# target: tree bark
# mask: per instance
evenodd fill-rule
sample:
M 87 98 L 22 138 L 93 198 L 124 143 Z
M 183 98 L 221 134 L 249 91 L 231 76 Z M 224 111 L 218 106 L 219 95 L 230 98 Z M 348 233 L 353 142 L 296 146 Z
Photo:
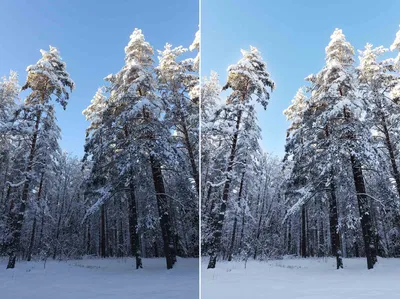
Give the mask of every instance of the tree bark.
M 234 223 L 233 228 L 230 246 L 229 249 L 228 257 L 228 261 L 231 261 L 232 259 L 233 250 L 236 236 L 237 220 L 237 216 L 235 212 L 235 214 Z M 241 201 L 242 195 L 244 178 L 245 172 L 243 172 L 240 184 L 238 198 L 238 206 L 240 210 L 241 205 Z
M 361 219 L 361 226 L 362 230 L 365 249 L 367 260 L 367 268 L 372 269 L 377 260 L 376 249 L 374 243 L 374 237 L 375 233 L 373 229 L 371 216 L 370 213 L 370 209 L 367 196 L 366 191 L 363 174 L 360 162 L 354 154 L 351 154 L 351 162 L 354 180 L 358 203 L 359 211 Z
M 55 259 L 58 253 L 58 244 L 60 233 L 61 228 L 62 216 L 64 212 L 65 204 L 65 197 L 67 186 L 68 177 L 69 176 L 65 175 L 64 185 L 63 189 L 63 193 L 61 207 L 57 223 L 55 241 L 54 246 L 53 259 Z
M 169 215 L 168 210 L 167 200 L 161 167 L 160 163 L 157 160 L 153 155 L 150 155 L 150 160 L 153 179 L 156 195 L 161 228 L 163 241 L 165 258 L 166 258 L 167 269 L 172 269 L 174 264 L 176 260 L 175 251 L 173 244 L 173 239 L 171 229 L 171 224 Z
M 267 187 L 268 181 L 268 174 L 266 174 L 263 192 L 261 196 L 262 196 L 261 205 L 261 209 L 258 222 L 256 236 L 256 240 L 255 249 L 253 257 L 254 261 L 256 259 L 258 252 L 258 244 L 261 233 L 261 226 L 263 218 L 265 207 L 265 195 Z M 261 187 L 259 191 L 259 197 L 262 190 L 261 191 Z M 258 203 L 259 201 L 260 197 L 259 199 L 258 197 Z
M 397 164 L 396 159 L 395 151 L 392 144 L 388 128 L 387 129 L 387 124 L 385 116 L 382 111 L 381 120 L 382 126 L 385 137 L 385 142 L 387 149 L 389 153 L 390 161 L 392 167 L 393 175 L 396 183 L 396 187 L 399 197 L 400 195 L 400 173 L 399 173 Z
M 9 258 L 7 266 L 7 269 L 15 267 L 17 253 L 20 249 L 21 237 L 21 231 L 24 219 L 27 201 L 28 201 L 29 189 L 31 180 L 30 173 L 33 168 L 33 164 L 35 156 L 38 135 L 42 112 L 39 109 L 36 113 L 36 118 L 32 141 L 30 148 L 30 152 L 27 165 L 26 172 L 25 180 L 22 191 L 21 202 L 19 208 L 19 210 L 16 214 L 13 210 L 10 215 L 11 219 L 11 234 L 9 244 Z
M 87 231 L 87 237 L 86 250 L 87 254 L 91 254 L 91 222 L 89 218 L 88 222 Z
M 304 258 L 308 257 L 307 256 L 307 240 L 306 235 L 307 237 L 306 228 L 306 210 L 304 204 L 301 208 L 301 247 L 301 256 Z
M 242 110 L 239 110 L 236 122 L 236 130 L 233 136 L 231 151 L 228 164 L 226 171 L 227 175 L 223 190 L 222 198 L 222 202 L 220 208 L 220 212 L 218 216 L 215 220 L 213 226 L 213 230 L 212 243 L 210 253 L 210 259 L 208 264 L 208 268 L 215 268 L 217 256 L 221 243 L 222 229 L 230 190 L 231 180 L 231 173 L 233 168 L 234 160 L 236 156 L 236 150 L 240 126 L 241 122 Z
M 191 142 L 190 143 L 189 133 L 187 129 L 186 122 L 186 121 L 182 116 L 182 128 L 184 135 L 185 144 L 188 152 L 190 162 L 192 170 L 193 178 L 194 178 L 197 192 L 198 195 L 199 193 L 199 175 L 197 167 Z
M 135 195 L 135 188 L 133 180 L 133 169 L 131 169 L 130 174 L 131 176 L 129 182 L 129 220 L 129 230 L 130 236 L 131 254 L 135 257 L 136 263 L 136 269 L 143 268 L 141 256 L 140 246 L 140 242 L 138 232 L 138 222 L 137 207 Z
M 336 257 L 337 270 L 338 269 L 343 267 L 342 254 L 340 248 L 340 237 L 338 229 L 339 225 L 338 224 L 338 213 L 336 195 L 336 191 L 335 184 L 333 180 L 333 175 L 331 175 L 331 181 L 329 191 L 329 216 L 330 226 L 331 248 L 331 254 Z
M 287 236 L 288 234 L 287 239 L 287 251 L 290 255 L 292 252 L 292 241 L 291 228 L 292 230 L 291 225 L 291 219 L 289 219 L 288 221 L 288 225 L 287 232 L 288 230 Z
M 107 256 L 106 253 L 106 241 L 105 216 L 105 208 L 104 203 L 101 207 L 100 216 L 100 255 L 103 259 L 104 258 Z
M 27 260 L 30 261 L 31 259 L 32 252 L 35 238 L 37 222 L 37 218 L 35 213 L 32 227 L 32 231 L 29 245 L 28 250 L 27 256 Z M 39 186 L 38 194 L 37 197 L 37 201 L 39 205 L 40 201 L 42 191 L 44 175 L 44 172 L 42 172 L 40 181 Z

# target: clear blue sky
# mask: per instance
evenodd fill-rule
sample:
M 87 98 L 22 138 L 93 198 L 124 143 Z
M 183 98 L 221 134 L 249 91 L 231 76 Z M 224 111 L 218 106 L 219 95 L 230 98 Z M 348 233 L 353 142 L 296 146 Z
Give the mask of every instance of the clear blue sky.
M 27 1 L 15 0 L 0 1 L 0 76 L 7 75 L 11 69 L 18 72 L 21 85 L 25 82 L 26 76 L 25 70 L 28 65 L 33 64 L 41 57 L 40 49 L 48 50 L 49 45 L 57 47 L 61 53 L 62 58 L 67 64 L 67 69 L 76 84 L 76 90 L 72 93 L 66 112 L 58 107 L 57 112 L 58 122 L 62 130 L 62 148 L 78 156 L 82 156 L 86 128 L 88 124 L 81 113 L 89 104 L 98 87 L 104 84 L 103 78 L 109 74 L 117 72 L 124 64 L 124 48 L 129 41 L 129 37 L 135 27 L 142 29 L 145 36 L 155 49 L 163 49 L 166 42 L 176 46 L 180 45 L 188 46 L 192 43 L 195 33 L 198 29 L 198 0 L 184 0 L 128 1 L 116 0 L 110 1 L 78 0 L 59 1 L 43 0 Z
M 335 28 L 341 28 L 348 39 L 356 49 L 363 49 L 367 41 L 376 46 L 382 45 L 389 47 L 394 39 L 400 23 L 400 1 L 352 1 L 348 0 L 322 1 L 290 1 L 286 0 L 272 1 L 255 0 L 241 1 L 202 0 L 202 76 L 208 75 L 212 69 L 219 73 L 222 84 L 225 83 L 227 67 L 241 58 L 240 48 L 248 49 L 250 45 L 256 46 L 261 52 L 272 78 L 277 83 L 277 88 L 271 95 L 271 100 L 266 112 L 259 108 L 258 117 L 262 128 L 263 144 L 264 149 L 283 157 L 286 131 L 288 123 L 282 113 L 290 103 L 298 88 L 306 83 L 303 79 L 309 74 L 318 72 L 324 66 L 325 49 Z

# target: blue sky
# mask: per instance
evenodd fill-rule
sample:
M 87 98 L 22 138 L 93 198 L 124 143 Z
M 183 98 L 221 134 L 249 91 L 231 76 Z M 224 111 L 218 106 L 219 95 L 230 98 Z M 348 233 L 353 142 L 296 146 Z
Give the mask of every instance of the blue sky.
M 335 28 L 341 28 L 347 39 L 356 49 L 363 49 L 367 41 L 376 46 L 382 45 L 388 47 L 393 42 L 400 23 L 400 1 L 352 1 L 348 0 L 322 1 L 289 1 L 285 0 L 275 1 L 252 0 L 242 1 L 202 0 L 202 76 L 208 75 L 213 70 L 219 72 L 221 83 L 225 83 L 227 67 L 241 58 L 240 48 L 248 49 L 251 44 L 260 50 L 272 79 L 276 82 L 277 88 L 271 95 L 271 100 L 266 112 L 260 108 L 258 116 L 262 131 L 262 144 L 265 149 L 280 156 L 284 154 L 285 135 L 288 123 L 282 113 L 290 103 L 298 88 L 306 83 L 304 79 L 307 75 L 318 72 L 324 65 L 325 49 Z
M 195 33 L 198 29 L 198 0 L 185 0 L 129 1 L 115 0 L 111 1 L 75 0 L 64 1 L 38 0 L 32 1 L 10 0 L 0 2 L 0 76 L 7 75 L 11 69 L 18 72 L 22 86 L 27 76 L 25 70 L 28 65 L 33 64 L 41 57 L 40 49 L 48 50 L 49 45 L 57 47 L 61 53 L 62 58 L 67 64 L 67 70 L 76 84 L 76 89 L 71 95 L 67 110 L 57 109 L 57 118 L 62 131 L 62 137 L 61 144 L 62 148 L 78 156 L 82 156 L 86 128 L 88 124 L 81 113 L 89 104 L 98 87 L 104 84 L 103 78 L 111 73 L 116 73 L 124 64 L 124 48 L 129 41 L 129 37 L 135 27 L 142 29 L 147 41 L 156 49 L 163 49 L 166 42 L 176 46 L 180 45 L 188 46 L 192 43 Z

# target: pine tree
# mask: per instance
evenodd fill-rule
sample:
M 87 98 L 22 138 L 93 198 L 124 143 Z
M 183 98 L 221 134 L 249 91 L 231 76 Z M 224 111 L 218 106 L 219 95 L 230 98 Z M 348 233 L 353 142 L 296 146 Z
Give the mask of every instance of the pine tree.
M 250 51 L 242 51 L 243 58 L 237 64 L 233 65 L 228 68 L 228 80 L 223 89 L 231 88 L 232 92 L 227 99 L 227 104 L 224 110 L 229 116 L 234 123 L 234 129 L 232 133 L 232 142 L 229 146 L 231 151 L 227 159 L 224 174 L 224 179 L 222 195 L 222 199 L 218 214 L 215 218 L 212 225 L 212 235 L 210 253 L 210 260 L 207 268 L 215 268 L 217 256 L 221 243 L 222 231 L 232 180 L 234 175 L 233 170 L 235 166 L 235 160 L 237 157 L 237 149 L 240 132 L 243 132 L 243 118 L 246 113 L 252 114 L 253 106 L 251 103 L 253 97 L 266 109 L 269 98 L 269 92 L 267 88 L 274 89 L 274 82 L 269 78 L 269 74 L 266 70 L 266 65 L 262 60 L 260 53 L 255 47 L 250 47 Z
M 190 93 L 197 83 L 198 79 L 197 75 L 192 73 L 196 68 L 198 63 L 190 59 L 178 61 L 179 57 L 188 50 L 180 46 L 176 48 L 171 48 L 171 45 L 167 44 L 164 51 L 159 51 L 159 65 L 156 69 L 158 75 L 159 87 L 163 99 L 167 104 L 169 108 L 166 117 L 167 121 L 171 122 L 173 131 L 175 130 L 178 142 L 183 144 L 187 153 L 191 167 L 192 176 L 196 186 L 197 194 L 199 191 L 199 178 L 197 160 L 197 155 L 198 149 L 195 145 L 199 135 L 197 130 L 198 122 L 198 106 L 195 102 L 195 100 L 190 98 Z
M 32 172 L 36 155 L 36 150 L 38 138 L 41 128 L 42 118 L 49 106 L 52 98 L 57 102 L 65 109 L 69 98 L 69 93 L 67 88 L 71 90 L 74 88 L 74 82 L 70 79 L 69 75 L 66 71 L 66 64 L 62 61 L 58 51 L 55 47 L 51 47 L 48 52 L 41 49 L 42 57 L 35 65 L 27 66 L 28 77 L 26 82 L 22 89 L 24 90 L 30 88 L 31 92 L 25 102 L 25 106 L 31 115 L 35 123 L 29 148 L 29 154 L 25 170 L 25 177 L 19 206 L 14 208 L 10 215 L 11 221 L 11 235 L 8 242 L 9 262 L 6 268 L 14 268 L 17 254 L 20 248 L 21 229 L 23 224 L 25 211 L 30 191 L 30 185 L 32 178 Z
M 312 75 L 307 78 L 313 85 L 309 88 L 312 92 L 303 122 L 305 126 L 299 140 L 300 144 L 297 152 L 310 159 L 303 161 L 300 170 L 307 166 L 309 175 L 307 182 L 303 182 L 303 195 L 297 204 L 302 205 L 316 194 L 325 190 L 324 186 L 329 186 L 327 195 L 330 202 L 330 225 L 332 250 L 336 252 L 338 269 L 341 265 L 340 238 L 338 234 L 338 223 L 337 200 L 335 184 L 342 169 L 346 169 L 347 165 L 351 165 L 358 204 L 368 264 L 368 269 L 372 268 L 376 260 L 376 253 L 373 242 L 375 234 L 370 213 L 370 207 L 362 169 L 362 162 L 366 163 L 376 154 L 372 147 L 368 128 L 362 118 L 366 113 L 366 109 L 356 91 L 358 86 L 354 76 L 353 59 L 354 49 L 346 40 L 341 30 L 336 29 L 332 35 L 330 43 L 326 48 L 326 65 L 316 76 Z M 298 157 L 296 161 L 302 161 Z
M 156 88 L 153 73 L 153 49 L 145 40 L 141 30 L 135 29 L 131 36 L 130 42 L 125 48 L 125 65 L 118 74 L 107 76 L 107 80 L 112 84 L 109 88 L 110 94 L 106 111 L 104 113 L 106 126 L 117 129 L 110 141 L 116 149 L 113 159 L 119 174 L 119 179 L 126 177 L 129 183 L 129 190 L 131 218 L 130 230 L 133 240 L 132 245 L 136 256 L 137 268 L 141 267 L 139 244 L 137 233 L 137 219 L 134 195 L 135 193 L 132 175 L 137 167 L 134 161 L 138 161 L 138 154 L 142 163 L 147 159 L 150 164 L 157 201 L 164 244 L 164 252 L 166 257 L 168 269 L 172 268 L 175 259 L 170 217 L 168 213 L 168 200 L 162 172 L 162 160 L 167 159 L 168 151 L 171 151 L 168 128 L 161 118 L 164 108 L 163 102 L 156 94 Z M 129 161 L 128 166 L 125 161 Z

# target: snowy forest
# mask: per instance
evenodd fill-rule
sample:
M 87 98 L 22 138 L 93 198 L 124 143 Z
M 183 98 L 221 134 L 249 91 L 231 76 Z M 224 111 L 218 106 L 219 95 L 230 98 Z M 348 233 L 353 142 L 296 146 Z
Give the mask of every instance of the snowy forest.
M 85 140 L 84 157 L 77 158 L 61 149 L 60 140 L 62 133 L 57 123 L 56 113 L 68 108 L 69 101 L 74 101 L 75 83 L 70 76 L 57 48 L 52 47 L 47 51 L 41 50 L 40 60 L 26 68 L 26 80 L 20 87 L 19 78 L 25 75 L 12 72 L 0 81 L 0 255 L 8 259 L 7 268 L 18 267 L 18 261 L 79 259 L 85 256 L 110 257 L 134 257 L 137 268 L 147 267 L 141 258 L 154 257 L 165 257 L 167 269 L 172 269 L 178 257 L 197 257 L 199 249 L 199 162 L 199 66 L 200 32 L 195 33 L 194 42 L 186 48 L 182 46 L 174 47 L 167 43 L 164 49 L 156 52 L 139 29 L 134 29 L 125 50 L 125 63 L 119 71 L 106 77 L 82 115 L 88 122 L 86 136 L 76 136 Z
M 209 257 L 208 268 L 216 268 L 217 260 L 228 261 L 267 260 L 288 257 L 335 257 L 337 269 L 343 268 L 344 258 L 356 257 L 365 258 L 365 269 L 373 269 L 378 257 L 400 257 L 400 176 L 399 172 L 400 128 L 399 118 L 400 114 L 400 30 L 389 49 L 366 44 L 365 49 L 356 52 L 341 30 L 335 29 L 325 50 L 325 64 L 320 71 L 305 78 L 306 84 L 298 89 L 290 106 L 283 112 L 290 124 L 286 136 L 285 155 L 280 157 L 269 154 L 260 146 L 261 130 L 257 120 L 273 98 L 275 86 L 259 51 L 254 47 L 242 52 L 243 57 L 235 64 L 228 67 L 226 84 L 220 84 L 217 73 L 213 73 L 201 83 L 201 136 L 202 256 Z

